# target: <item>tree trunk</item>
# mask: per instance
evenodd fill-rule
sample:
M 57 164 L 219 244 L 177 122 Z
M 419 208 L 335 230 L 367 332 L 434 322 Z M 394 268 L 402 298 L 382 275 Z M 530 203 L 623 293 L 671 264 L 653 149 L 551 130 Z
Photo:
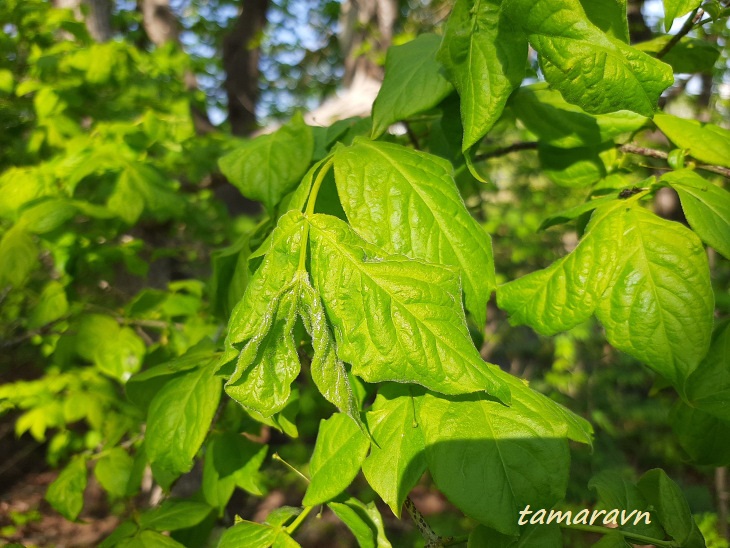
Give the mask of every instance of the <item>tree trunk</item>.
M 393 28 L 398 16 L 398 0 L 346 0 L 341 7 L 339 40 L 345 59 L 345 70 L 344 83 L 345 87 L 350 87 L 354 81 L 366 78 L 378 80 L 382 79 L 382 68 L 374 62 L 374 57 L 385 52 L 392 42 Z M 370 48 L 363 47 L 370 40 Z
M 241 136 L 250 134 L 256 127 L 255 109 L 259 95 L 259 64 L 260 50 L 258 43 L 267 21 L 267 11 L 270 0 L 243 0 L 242 10 L 232 29 L 223 42 L 223 65 L 226 73 L 225 88 L 228 100 L 229 120 L 233 134 Z
M 171 41 L 174 42 L 179 42 L 179 27 L 177 19 L 170 6 L 169 0 L 141 0 L 140 7 L 143 18 L 143 26 L 146 33 L 151 42 L 158 46 Z
M 104 42 L 110 40 L 112 36 L 111 21 L 111 16 L 112 6 L 110 0 L 54 0 L 54 6 L 58 8 L 65 8 L 72 9 L 78 18 L 82 19 L 82 4 L 86 6 L 88 12 L 85 18 L 85 23 L 91 37 L 98 42 Z

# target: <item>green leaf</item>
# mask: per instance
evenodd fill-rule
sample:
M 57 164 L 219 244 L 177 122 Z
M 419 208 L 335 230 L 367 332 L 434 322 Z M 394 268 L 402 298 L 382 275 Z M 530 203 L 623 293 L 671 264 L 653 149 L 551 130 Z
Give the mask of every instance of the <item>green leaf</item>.
M 290 123 L 271 134 L 261 136 L 245 142 L 219 160 L 219 166 L 222 172 L 228 179 L 246 198 L 263 202 L 270 211 L 299 182 L 309 167 L 314 149 L 314 141 L 311 129 L 305 125 L 301 114 L 297 114 Z
M 236 485 L 244 489 L 251 494 L 259 496 L 263 495 L 264 491 L 259 470 L 267 454 L 268 446 L 255 443 L 240 435 L 231 433 L 224 433 L 215 436 L 208 446 L 206 454 L 206 463 L 209 459 L 213 464 L 216 475 L 222 480 L 230 479 Z
M 120 498 L 128 494 L 128 487 L 134 463 L 134 459 L 122 447 L 114 447 L 103 454 L 97 461 L 94 470 L 95 477 L 106 491 L 112 496 Z
M 485 390 L 504 400 L 509 401 L 509 391 L 485 365 L 471 341 L 464 318 L 457 274 L 451 269 L 384 253 L 360 238 L 341 220 L 323 215 L 313 215 L 310 220 L 311 267 L 314 285 L 320 293 L 337 341 L 337 353 L 342 360 L 351 364 L 353 373 L 368 382 L 392 381 L 417 383 L 437 391 L 454 394 Z
M 365 476 L 371 486 L 388 505 L 396 516 L 400 517 L 401 510 L 406 497 L 422 476 L 426 469 L 423 432 L 418 423 L 413 398 L 408 387 L 396 385 L 383 385 L 371 409 L 367 414 L 368 428 L 375 443 L 371 445 L 371 450 L 362 467 Z
M 610 533 L 609 533 L 600 538 L 600 540 L 592 545 L 592 548 L 632 548 L 633 545 L 628 543 L 625 537 L 620 533 L 615 531 Z
M 129 538 L 123 539 L 116 545 L 120 548 L 184 548 L 184 545 L 179 543 L 170 537 L 155 531 L 147 530 L 139 531 L 135 536 Z
M 33 309 L 28 320 L 28 328 L 33 329 L 44 326 L 61 318 L 68 312 L 68 301 L 63 285 L 53 279 L 45 286 L 38 299 L 38 303 Z
M 0 241 L 0 275 L 0 287 L 10 284 L 16 287 L 21 287 L 30 273 L 38 264 L 37 256 L 38 250 L 32 237 L 21 227 L 16 225 L 6 232 Z
M 473 395 L 447 399 L 428 394 L 419 399 L 419 423 L 423 429 L 426 445 L 426 456 L 429 470 L 436 484 L 449 500 L 470 517 L 504 534 L 513 535 L 518 533 L 517 516 L 527 504 L 539 508 L 549 508 L 564 497 L 569 471 L 569 455 L 565 424 L 556 424 L 543 414 L 547 406 L 536 393 L 526 389 L 513 392 L 512 407 L 507 407 L 484 396 L 480 397 Z
M 146 350 L 145 343 L 130 327 L 117 327 L 110 333 L 111 337 L 102 339 L 97 346 L 93 356 L 93 360 L 98 368 L 106 374 L 123 382 L 130 378 L 132 374 L 137 372 L 141 366 Z
M 458 91 L 461 101 L 461 114 L 464 130 L 462 150 L 467 151 L 488 132 L 499 118 L 511 92 L 519 86 L 525 74 L 527 43 L 523 35 L 503 14 L 503 3 L 498 0 L 457 0 L 447 23 L 442 45 L 437 58 L 443 64 L 449 78 Z
M 301 212 L 292 211 L 281 217 L 271 237 L 270 246 L 261 265 L 251 278 L 243 298 L 235 308 L 231 316 L 226 344 L 226 351 L 221 359 L 222 365 L 237 357 L 235 369 L 226 384 L 226 392 L 242 405 L 268 417 L 282 410 L 286 405 L 291 393 L 291 384 L 301 370 L 293 333 L 298 310 L 298 303 L 303 278 L 306 274 L 298 270 L 300 253 L 305 225 Z
M 682 225 L 661 219 L 637 205 L 635 200 L 610 203 L 595 210 L 583 238 L 573 252 L 544 269 L 503 285 L 498 290 L 498 305 L 510 313 L 512 323 L 526 323 L 542 334 L 549 335 L 572 328 L 595 313 L 605 328 L 608 340 L 615 347 L 639 359 L 672 382 L 682 394 L 685 381 L 707 351 L 712 322 L 713 298 L 705 252 L 697 237 Z
M 541 66 L 547 82 L 560 92 L 568 102 L 578 105 L 588 112 L 598 114 L 628 110 L 650 117 L 654 114 L 659 96 L 674 80 L 671 67 L 604 33 L 590 22 L 578 0 L 505 0 L 504 11 L 526 33 L 530 43 L 540 55 Z
M 495 286 L 493 257 L 490 237 L 468 212 L 453 179 L 451 165 L 446 161 L 434 156 L 389 143 L 378 143 L 357 139 L 351 147 L 341 149 L 335 153 L 335 172 L 337 188 L 350 225 L 362 238 L 389 253 L 405 255 L 412 258 L 456 268 L 461 276 L 467 310 L 473 315 L 478 325 L 483 326 L 486 320 L 486 304 Z
M 210 513 L 212 509 L 208 504 L 187 500 L 167 499 L 159 507 L 146 511 L 140 516 L 139 523 L 141 527 L 158 531 L 172 531 L 194 526 L 203 521 Z
M 672 428 L 679 442 L 691 458 L 694 464 L 717 467 L 730 465 L 730 421 L 721 419 L 716 416 L 678 400 L 673 407 L 670 414 L 670 420 Z
M 327 323 L 326 314 L 318 292 L 313 288 L 308 279 L 302 281 L 299 308 L 299 312 L 306 330 L 312 339 L 314 352 L 310 367 L 312 378 L 322 396 L 337 407 L 339 411 L 348 415 L 357 422 L 361 422 L 358 405 L 352 391 L 346 369 L 342 361 L 337 357 L 335 341 Z
M 711 346 L 704 359 L 690 377 L 687 383 L 687 398 L 692 406 L 726 421 L 730 421 L 730 407 L 728 403 L 730 399 L 730 322 L 724 321 L 718 324 L 713 334 Z
M 113 192 L 109 197 L 107 201 L 107 208 L 118 216 L 129 225 L 135 224 L 141 215 L 144 209 L 144 199 L 133 184 L 131 179 L 126 175 L 126 171 L 122 171 Z
M 331 502 L 327 505 L 344 524 L 348 527 L 355 537 L 360 548 L 391 548 L 391 544 L 386 537 L 383 526 L 382 518 L 374 503 L 365 504 L 354 498 L 350 498 L 343 503 L 337 502 Z
M 661 59 L 670 65 L 676 73 L 695 73 L 700 72 L 711 73 L 721 52 L 716 45 L 704 40 L 688 37 L 682 37 Z M 669 34 L 636 44 L 634 47 L 649 54 L 655 55 L 659 53 L 673 37 Z
M 631 482 L 627 481 L 621 474 L 611 471 L 603 471 L 594 476 L 588 483 L 588 487 L 596 492 L 599 502 L 597 509 L 605 509 L 609 511 L 613 509 L 619 509 L 626 510 L 628 516 L 636 509 L 636 513 L 625 523 L 620 524 L 622 530 L 653 538 L 664 539 L 664 532 L 654 517 L 650 515 L 650 523 L 646 523 L 646 519 L 642 516 L 645 511 L 651 514 L 652 508 L 636 486 Z
M 153 399 L 149 406 L 145 438 L 147 454 L 151 463 L 174 474 L 186 473 L 192 468 L 193 460 L 205 438 L 217 407 L 221 392 L 220 378 L 214 375 L 215 368 L 213 360 L 197 368 L 183 373 L 166 383 Z
M 328 419 L 321 421 L 315 446 L 310 462 L 310 471 L 311 481 L 307 489 L 303 502 L 303 506 L 313 506 L 327 502 L 347 488 L 359 471 L 362 463 L 366 456 L 370 443 L 368 438 L 351 418 L 341 413 L 337 413 Z
M 570 222 L 578 218 L 584 214 L 592 211 L 599 207 L 614 201 L 617 199 L 616 194 L 610 194 L 598 198 L 594 198 L 568 209 L 546 218 L 541 224 L 538 230 L 545 230 L 553 226 Z
M 76 208 L 71 201 L 60 199 L 48 199 L 33 205 L 24 210 L 18 222 L 24 229 L 31 233 L 38 234 L 44 234 L 57 228 L 76 214 Z
M 86 459 L 82 456 L 78 456 L 73 458 L 70 462 L 61 472 L 58 476 L 49 486 L 45 497 L 54 509 L 64 516 L 68 520 L 75 521 L 83 508 L 84 500 L 84 493 L 87 483 L 87 478 Z
M 383 134 L 391 124 L 435 107 L 453 91 L 453 87 L 442 74 L 442 67 L 436 60 L 436 53 L 441 43 L 441 37 L 427 33 L 419 36 L 414 40 L 403 45 L 390 47 L 387 52 L 385 64 L 385 78 L 373 105 L 373 126 L 372 137 L 376 138 Z
M 626 0 L 580 0 L 581 5 L 590 21 L 605 33 L 625 43 L 629 44 L 629 35 Z
M 107 201 L 107 208 L 116 214 L 128 224 L 135 224 L 146 207 L 157 219 L 164 220 L 179 215 L 184 203 L 176 193 L 175 184 L 169 181 L 156 169 L 150 165 L 142 163 L 128 163 L 121 172 L 114 190 Z
M 653 508 L 652 517 L 656 516 L 659 522 L 666 532 L 683 547 L 697 526 L 694 521 L 688 504 L 682 492 L 676 483 L 669 478 L 662 469 L 654 469 L 645 473 L 636 484 L 642 495 Z
M 579 107 L 566 102 L 557 91 L 549 89 L 544 83 L 521 87 L 512 97 L 510 103 L 517 116 L 531 132 L 539 138 L 542 146 L 548 145 L 561 148 L 592 147 L 611 140 L 620 135 L 636 131 L 646 123 L 647 118 L 629 111 L 623 111 L 599 115 L 589 114 Z
M 500 533 L 494 530 L 481 525 L 477 526 L 471 533 L 468 540 L 467 548 L 552 548 L 563 545 L 563 539 L 559 525 L 552 524 L 550 525 L 538 525 L 525 527 L 518 538 Z
M 698 121 L 685 119 L 662 113 L 654 116 L 654 122 L 665 135 L 678 147 L 686 150 L 688 154 L 702 162 L 726 167 L 730 167 L 730 131 L 709 123 L 705 124 Z
M 605 328 L 608 341 L 615 347 L 639 359 L 670 381 L 682 395 L 686 379 L 708 351 L 713 320 L 714 300 L 705 250 L 696 235 L 679 223 L 667 221 L 640 207 L 633 207 L 625 211 L 616 212 L 625 218 L 626 231 L 621 239 L 618 267 L 613 280 L 598 306 L 596 316 Z
M 714 248 L 725 257 L 730 259 L 730 192 L 719 187 L 701 177 L 691 170 L 681 170 L 664 174 L 659 181 L 668 183 L 678 193 L 682 207 L 688 222 L 692 228 L 703 241 Z
M 588 186 L 594 183 L 606 175 L 606 168 L 599 154 L 602 150 L 592 147 L 585 147 L 566 149 L 538 144 L 538 156 L 546 176 L 557 185 L 575 188 Z M 612 145 L 609 150 L 613 150 Z
M 682 16 L 699 7 L 703 0 L 663 0 L 665 15 L 664 25 L 667 32 L 672 26 L 674 19 Z

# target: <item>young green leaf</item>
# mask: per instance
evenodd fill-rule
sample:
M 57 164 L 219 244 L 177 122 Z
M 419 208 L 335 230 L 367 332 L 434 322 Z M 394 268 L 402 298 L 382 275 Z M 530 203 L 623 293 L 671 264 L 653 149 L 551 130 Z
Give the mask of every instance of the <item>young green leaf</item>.
M 613 346 L 638 358 L 672 382 L 681 393 L 687 378 L 707 351 L 712 320 L 713 299 L 706 256 L 699 240 L 693 233 L 679 224 L 660 219 L 636 204 L 617 200 L 595 210 L 583 238 L 574 251 L 547 268 L 501 286 L 498 291 L 498 304 L 510 313 L 514 324 L 526 323 L 542 334 L 548 335 L 569 329 L 588 318 L 594 312 L 605 327 L 608 340 Z
M 688 504 L 679 486 L 667 476 L 662 469 L 654 469 L 645 473 L 639 480 L 637 486 L 642 495 L 654 508 L 652 514 L 657 517 L 659 522 L 666 532 L 682 546 L 692 547 L 687 541 L 691 538 L 694 530 L 697 526 L 694 521 Z
M 647 118 L 633 112 L 625 111 L 603 114 L 590 114 L 579 107 L 565 101 L 559 92 L 548 88 L 546 84 L 542 83 L 522 87 L 512 95 L 510 103 L 515 113 L 528 129 L 538 137 L 542 146 L 548 145 L 561 148 L 594 147 L 612 140 L 619 135 L 634 132 L 640 128 L 647 122 Z
M 391 544 L 385 535 L 382 518 L 377 508 L 373 502 L 365 504 L 354 498 L 351 498 L 344 502 L 331 502 L 327 505 L 344 524 L 348 527 L 355 537 L 360 548 L 391 548 Z
M 221 385 L 220 378 L 214 375 L 216 361 L 209 359 L 208 363 L 183 373 L 166 383 L 153 399 L 149 406 L 145 438 L 147 454 L 151 463 L 172 474 L 177 475 L 187 472 L 192 468 L 193 460 L 205 438 L 216 410 L 221 393 Z
M 462 150 L 467 151 L 488 132 L 499 118 L 509 96 L 520 84 L 525 74 L 527 51 L 527 42 L 516 26 L 504 16 L 502 0 L 457 0 L 447 23 L 443 41 L 438 57 L 459 94 L 461 101 L 461 114 L 464 130 Z
M 373 105 L 373 126 L 372 137 L 376 138 L 383 134 L 391 124 L 435 107 L 454 90 L 453 86 L 442 74 L 441 64 L 436 61 L 436 53 L 441 43 L 441 37 L 427 33 L 419 36 L 414 40 L 405 44 L 388 48 L 385 64 L 385 78 Z
M 426 469 L 424 453 L 425 448 L 422 429 L 418 423 L 413 398 L 408 387 L 396 385 L 383 385 L 371 409 L 367 414 L 368 429 L 376 443 L 371 445 L 371 450 L 362 467 L 365 476 L 371 486 L 389 506 L 395 515 L 399 517 L 406 497 L 422 476 Z
M 126 450 L 120 447 L 114 447 L 103 454 L 97 461 L 94 470 L 94 474 L 96 478 L 105 490 L 114 497 L 121 498 L 128 494 L 128 486 L 134 463 L 134 459 L 128 454 Z
M 580 0 L 581 5 L 590 21 L 605 33 L 625 43 L 629 44 L 629 33 L 627 15 L 627 0 Z
M 82 456 L 75 456 L 70 462 L 60 473 L 56 479 L 49 486 L 45 497 L 54 509 L 64 516 L 68 520 L 75 521 L 83 508 L 84 500 L 84 493 L 87 483 L 87 479 L 86 458 Z
M 315 446 L 310 462 L 310 469 L 311 481 L 303 500 L 303 505 L 310 506 L 321 504 L 330 500 L 347 488 L 359 471 L 362 463 L 366 456 L 370 443 L 368 438 L 351 418 L 341 413 L 337 413 L 328 419 L 321 421 Z
M 249 521 L 243 520 L 232 527 L 226 530 L 220 539 L 217 548 L 268 548 L 272 546 L 281 530 L 277 528 Z
M 261 136 L 245 142 L 219 160 L 219 166 L 222 172 L 229 180 L 245 197 L 264 203 L 270 212 L 275 206 L 301 179 L 307 170 L 311 161 L 314 148 L 314 142 L 311 129 L 305 124 L 301 115 L 297 114 L 290 123 L 271 134 Z
M 212 437 L 210 442 L 207 446 L 205 463 L 211 480 L 208 484 L 208 490 L 204 482 L 203 491 L 211 495 L 206 497 L 207 501 L 215 500 L 218 494 L 232 493 L 234 487 L 237 486 L 256 496 L 262 496 L 265 490 L 262 484 L 262 479 L 259 470 L 267 454 L 268 446 L 253 442 L 243 436 L 232 433 L 221 433 Z M 222 502 L 227 497 L 223 496 L 218 499 Z
M 689 405 L 682 401 L 677 401 L 672 408 L 670 415 L 670 421 L 672 429 L 681 445 L 696 465 L 712 466 L 716 467 L 730 465 L 730 421 L 721 419 L 714 415 Z
M 684 213 L 691 227 L 703 241 L 714 248 L 726 258 L 730 259 L 730 192 L 706 180 L 691 170 L 682 170 L 667 173 L 659 180 L 668 184 L 678 193 Z
M 616 348 L 637 358 L 666 378 L 683 394 L 686 380 L 708 351 L 713 322 L 714 300 L 705 250 L 696 235 L 681 224 L 664 220 L 636 205 L 626 210 L 615 213 L 624 217 L 626 231 L 620 241 L 619 260 L 614 278 L 598 306 L 596 316 L 605 328 L 608 341 Z
M 548 82 L 559 91 L 568 102 L 578 105 L 588 112 L 598 114 L 624 110 L 629 110 L 649 117 L 654 114 L 659 96 L 674 80 L 671 67 L 605 34 L 590 22 L 578 0 L 504 0 L 504 12 L 526 33 L 530 43 L 540 55 L 541 66 Z
M 28 328 L 33 329 L 49 324 L 62 317 L 67 313 L 69 305 L 65 290 L 63 285 L 57 281 L 51 280 L 44 288 L 39 297 L 38 303 L 32 311 L 28 320 Z
M 672 67 L 675 73 L 684 73 L 711 72 L 721 52 L 717 46 L 705 40 L 689 37 L 682 37 L 661 59 Z M 663 35 L 650 40 L 638 43 L 634 47 L 651 55 L 655 55 L 662 51 L 669 41 L 673 39 L 673 35 Z
M 650 505 L 635 485 L 624 478 L 620 473 L 612 471 L 603 471 L 592 477 L 588 484 L 588 488 L 596 492 L 599 502 L 599 509 L 623 509 L 628 513 L 636 510 L 634 518 L 621 525 L 622 530 L 653 538 L 664 538 L 664 532 L 656 519 L 649 518 L 651 523 L 646 523 L 646 519 L 637 519 L 640 513 L 647 512 L 651 513 Z
M 709 123 L 704 124 L 696 120 L 685 119 L 662 113 L 655 116 L 653 121 L 666 136 L 679 148 L 686 149 L 688 154 L 700 161 L 730 168 L 730 131 Z
M 392 381 L 417 383 L 439 392 L 457 394 L 484 390 L 508 402 L 509 391 L 484 364 L 472 343 L 466 327 L 456 273 L 447 267 L 411 260 L 401 256 L 385 254 L 359 237 L 343 222 L 331 216 L 315 215 L 309 219 L 312 275 L 315 286 L 320 293 L 337 341 L 337 351 L 342 360 L 351 364 L 353 373 L 368 382 Z
M 672 26 L 674 19 L 682 16 L 699 7 L 703 0 L 663 0 L 665 15 L 664 25 L 667 33 Z
M 0 256 L 2 260 L 0 264 L 0 287 L 10 284 L 16 287 L 22 286 L 30 273 L 38 264 L 38 250 L 32 237 L 21 227 L 16 225 L 6 231 L 0 240 Z
M 336 353 L 335 341 L 328 325 L 325 311 L 318 292 L 312 287 L 308 278 L 300 283 L 300 297 L 299 312 L 305 327 L 312 340 L 314 352 L 311 364 L 311 374 L 314 382 L 321 394 L 341 412 L 347 414 L 357 422 L 361 422 L 358 405 L 353 394 L 345 366 Z
M 730 399 L 730 322 L 726 321 L 719 323 L 715 329 L 709 351 L 702 362 L 690 377 L 687 383 L 687 397 L 692 406 L 726 421 L 730 421 L 730 408 L 727 403 Z
M 211 506 L 207 504 L 190 500 L 178 499 L 167 499 L 158 507 L 149 510 L 145 512 L 140 516 L 139 521 L 140 526 L 146 529 L 152 529 L 158 531 L 172 531 L 189 527 L 196 525 L 202 521 L 209 515 L 212 510 Z
M 429 470 L 437 486 L 452 502 L 468 516 L 504 534 L 513 535 L 518 533 L 517 516 L 527 504 L 540 508 L 549 508 L 564 497 L 568 477 L 569 455 L 565 424 L 556 424 L 544 414 L 546 404 L 529 389 L 513 393 L 512 406 L 507 407 L 485 396 L 471 395 L 448 399 L 427 394 L 418 399 L 419 423 L 423 429 L 426 446 L 426 458 Z
M 141 530 L 134 536 L 122 539 L 116 545 L 117 548 L 184 548 L 184 546 L 172 538 L 155 531 L 149 530 Z
M 293 334 L 293 328 L 297 316 L 302 276 L 307 275 L 298 270 L 305 223 L 301 212 L 292 211 L 282 217 L 271 236 L 269 248 L 260 267 L 251 278 L 243 298 L 235 308 L 231 316 L 225 352 L 219 363 L 224 364 L 236 359 L 235 369 L 226 383 L 226 392 L 242 405 L 268 417 L 282 410 L 290 397 L 292 382 L 299 373 L 300 365 Z
M 446 161 L 434 156 L 389 143 L 372 142 L 356 139 L 351 147 L 341 149 L 335 153 L 336 182 L 343 206 L 351 226 L 362 238 L 390 253 L 403 255 L 428 262 L 457 268 L 461 276 L 467 310 L 472 314 L 478 325 L 483 326 L 486 320 L 486 304 L 495 286 L 493 257 L 490 237 L 467 211 L 452 176 L 452 166 Z
M 576 188 L 589 186 L 606 175 L 606 167 L 600 155 L 601 149 L 596 147 L 583 147 L 567 149 L 545 145 L 538 145 L 538 157 L 546 176 L 557 185 Z M 614 150 L 610 144 L 608 150 Z

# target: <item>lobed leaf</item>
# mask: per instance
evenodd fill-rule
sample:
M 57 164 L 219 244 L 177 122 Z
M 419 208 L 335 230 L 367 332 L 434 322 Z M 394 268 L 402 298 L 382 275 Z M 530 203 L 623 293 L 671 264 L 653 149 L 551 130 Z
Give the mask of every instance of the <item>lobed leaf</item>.
M 438 59 L 443 65 L 451 81 L 458 91 L 461 101 L 461 114 L 464 130 L 462 150 L 467 151 L 488 132 L 499 118 L 510 94 L 519 86 L 525 74 L 527 51 L 527 42 L 517 26 L 504 16 L 502 0 L 457 0 L 447 23 Z
M 508 17 L 525 32 L 530 43 L 540 55 L 541 66 L 546 79 L 568 102 L 578 105 L 590 113 L 599 114 L 624 110 L 628 110 L 650 117 L 654 114 L 659 96 L 674 80 L 671 67 L 604 33 L 590 21 L 578 0 L 504 0 L 504 10 Z
M 604 326 L 608 340 L 613 346 L 634 356 L 668 379 L 683 394 L 685 381 L 707 351 L 712 322 L 713 298 L 706 257 L 700 241 L 692 232 L 677 223 L 666 221 L 641 208 L 634 199 L 629 202 L 617 201 L 595 209 L 583 239 L 574 251 L 547 268 L 501 286 L 498 290 L 498 305 L 508 311 L 515 324 L 526 323 L 542 334 L 549 335 L 572 328 L 595 313 Z
M 461 277 L 467 310 L 472 314 L 478 325 L 483 326 L 486 320 L 486 304 L 495 287 L 494 264 L 490 237 L 471 216 L 466 208 L 453 179 L 451 165 L 440 158 L 393 144 L 356 139 L 352 146 L 336 151 L 334 164 L 337 187 L 343 207 L 352 228 L 364 239 L 387 252 L 457 268 Z
M 352 372 L 368 382 L 392 381 L 417 383 L 440 392 L 454 394 L 485 390 L 504 400 L 509 401 L 509 391 L 487 368 L 471 342 L 461 305 L 458 278 L 452 269 L 385 253 L 363 240 L 343 222 L 333 217 L 316 214 L 309 219 L 312 275 L 315 287 L 320 293 L 337 342 L 338 356 L 352 365 Z

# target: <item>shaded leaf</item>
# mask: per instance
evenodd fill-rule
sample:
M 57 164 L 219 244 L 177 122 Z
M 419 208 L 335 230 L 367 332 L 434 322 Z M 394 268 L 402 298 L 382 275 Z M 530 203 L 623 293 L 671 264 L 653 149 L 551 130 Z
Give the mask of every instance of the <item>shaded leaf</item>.
M 453 86 L 442 74 L 441 64 L 436 61 L 436 53 L 441 43 L 441 37 L 426 33 L 420 35 L 414 40 L 405 44 L 388 48 L 385 64 L 385 76 L 381 87 L 373 105 L 373 124 L 372 137 L 376 138 L 383 134 L 391 124 L 434 107 L 453 91 Z
M 86 459 L 82 456 L 78 456 L 73 458 L 67 466 L 62 470 L 58 476 L 49 486 L 45 496 L 46 500 L 50 503 L 53 508 L 61 514 L 68 520 L 75 521 L 79 515 L 83 507 L 84 501 L 84 493 L 87 483 L 87 478 Z

